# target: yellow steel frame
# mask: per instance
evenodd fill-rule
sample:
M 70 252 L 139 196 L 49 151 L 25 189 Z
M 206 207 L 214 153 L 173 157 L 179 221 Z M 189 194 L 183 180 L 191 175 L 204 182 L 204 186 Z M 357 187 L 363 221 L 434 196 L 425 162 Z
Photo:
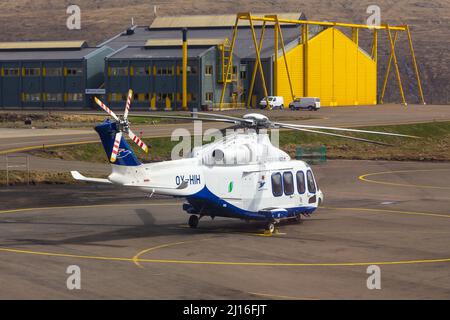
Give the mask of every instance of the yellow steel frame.
M 421 85 L 419 72 L 417 64 L 411 36 L 410 29 L 408 25 L 406 25 L 406 31 L 408 39 L 410 51 L 411 54 L 416 76 L 418 88 L 422 103 L 423 104 L 425 105 L 426 103 L 424 99 L 422 87 Z
M 383 101 L 386 89 L 387 83 L 389 77 L 391 65 L 392 65 L 393 55 L 392 50 L 391 52 L 388 63 L 386 69 L 386 71 L 384 79 L 379 103 L 383 105 Z M 398 32 L 396 31 L 395 30 L 394 37 L 393 41 L 394 49 L 396 44 L 398 36 Z
M 378 30 L 386 30 L 389 37 L 390 57 L 379 103 L 383 103 L 384 94 L 386 89 L 388 75 L 392 61 L 394 62 L 396 76 L 403 105 L 407 105 L 400 75 L 397 58 L 395 51 L 395 44 L 398 32 L 403 31 L 407 33 L 409 47 L 411 54 L 420 96 L 422 103 L 425 104 L 419 71 L 414 50 L 409 26 L 405 25 L 399 26 L 390 26 L 386 24 L 378 26 L 373 26 L 361 24 L 299 20 L 281 19 L 276 15 L 267 15 L 263 17 L 254 16 L 249 12 L 237 14 L 233 31 L 233 36 L 231 44 L 230 55 L 226 69 L 226 74 L 225 79 L 228 79 L 232 64 L 232 60 L 238 29 L 239 20 L 248 20 L 250 25 L 255 49 L 256 57 L 255 67 L 252 76 L 252 80 L 248 97 L 247 104 L 249 107 L 251 101 L 256 77 L 256 72 L 259 70 L 262 80 L 264 92 L 266 99 L 268 95 L 260 54 L 264 38 L 264 32 L 266 27 L 266 23 L 273 23 L 275 35 L 275 61 L 278 61 L 279 57 L 278 52 L 279 42 L 281 42 L 289 82 L 292 96 L 294 99 L 294 95 L 286 58 L 286 53 L 280 23 L 302 25 L 302 40 L 304 47 L 304 95 L 308 95 L 307 75 L 308 41 L 308 25 L 316 25 L 328 27 L 341 27 L 352 28 L 352 38 L 357 44 L 359 39 L 359 29 L 364 29 L 373 30 L 372 58 L 376 63 L 378 59 Z M 263 22 L 259 43 L 257 43 L 254 25 L 254 21 Z M 274 92 L 278 93 L 278 86 L 277 82 L 278 68 L 277 63 L 275 63 L 274 72 Z M 227 82 L 226 80 L 223 85 L 220 101 L 220 110 L 222 108 Z M 395 31 L 393 40 L 391 31 Z
M 253 68 L 252 77 L 249 93 L 248 92 L 247 106 L 250 106 L 251 104 L 254 87 L 257 73 L 257 71 L 259 67 L 259 61 L 258 59 L 255 63 L 255 67 Z M 265 33 L 266 22 L 263 22 L 263 25 L 261 31 L 259 45 L 258 44 L 259 51 L 261 51 Z M 265 79 L 261 80 L 264 81 L 264 80 Z

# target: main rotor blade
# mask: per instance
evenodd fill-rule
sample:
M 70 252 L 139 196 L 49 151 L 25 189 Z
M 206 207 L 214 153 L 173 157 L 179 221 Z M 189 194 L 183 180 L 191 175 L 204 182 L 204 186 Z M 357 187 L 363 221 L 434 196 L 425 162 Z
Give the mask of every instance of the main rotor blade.
M 115 113 L 111 110 L 101 101 L 96 97 L 95 98 L 95 102 L 105 111 L 116 120 L 119 121 L 119 119 Z
M 213 114 L 201 112 L 189 112 L 194 115 L 196 115 L 194 114 L 200 115 L 221 118 L 225 119 L 238 121 L 240 122 L 244 122 L 252 124 L 253 122 L 252 120 L 248 119 L 241 118 L 224 115 L 218 114 Z
M 132 117 L 156 118 L 167 119 L 189 120 L 192 121 L 208 121 L 217 122 L 232 123 L 237 124 L 242 122 L 239 121 L 225 119 L 207 118 L 196 118 L 185 116 L 171 116 L 153 115 L 133 114 Z
M 385 143 L 372 140 L 354 137 L 339 134 L 327 132 L 318 131 L 302 128 L 295 127 L 288 125 L 278 125 L 283 128 L 289 129 L 306 132 L 320 134 L 332 136 L 340 137 L 342 138 L 354 140 L 362 142 L 366 142 L 379 145 L 388 146 L 392 146 L 392 145 Z
M 148 148 L 146 144 L 130 130 L 128 130 L 128 134 L 129 136 L 132 140 L 135 143 L 146 153 L 148 153 Z
M 129 112 L 132 99 L 133 95 L 133 91 L 131 88 L 128 93 L 127 101 L 126 104 L 124 114 L 124 120 L 127 120 Z
M 122 138 L 122 132 L 118 132 L 115 137 L 115 140 L 113 148 L 111 155 L 110 161 L 113 163 L 117 162 L 116 161 L 119 149 L 121 140 Z
M 362 133 L 375 134 L 381 135 L 394 136 L 412 138 L 420 138 L 420 137 L 408 135 L 393 133 L 383 132 L 373 131 L 354 129 L 343 128 L 333 127 L 320 126 L 304 125 L 288 124 L 275 122 L 272 124 L 279 125 L 283 125 L 300 128 L 314 129 L 329 130 L 337 131 L 352 132 Z

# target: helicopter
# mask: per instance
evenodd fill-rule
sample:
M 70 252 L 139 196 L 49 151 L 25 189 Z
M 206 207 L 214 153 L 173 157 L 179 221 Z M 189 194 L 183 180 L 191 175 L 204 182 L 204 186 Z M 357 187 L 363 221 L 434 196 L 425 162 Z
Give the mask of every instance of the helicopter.
M 123 116 L 119 117 L 96 97 L 95 102 L 111 117 L 95 127 L 112 168 L 112 172 L 107 179 L 89 178 L 76 171 L 71 172 L 74 179 L 87 182 L 110 184 L 139 189 L 151 195 L 156 194 L 183 198 L 187 201 L 181 206 L 189 216 L 188 223 L 191 228 L 197 228 L 202 217 L 220 217 L 240 219 L 246 221 L 260 221 L 264 223 L 266 232 L 272 234 L 279 223 L 284 220 L 301 221 L 302 217 L 311 215 L 324 201 L 324 195 L 317 183 L 311 166 L 306 162 L 292 159 L 287 153 L 273 145 L 266 130 L 286 129 L 333 136 L 382 145 L 386 143 L 337 133 L 334 131 L 376 134 L 389 136 L 414 137 L 401 134 L 353 129 L 272 122 L 264 115 L 256 113 L 245 114 L 242 118 L 219 114 L 192 112 L 185 116 L 138 114 L 132 116 L 227 123 L 242 129 L 210 143 L 195 148 L 183 159 L 142 164 L 124 137 L 125 134 L 145 152 L 149 150 L 148 146 L 131 131 L 128 117 L 133 94 L 130 89 Z

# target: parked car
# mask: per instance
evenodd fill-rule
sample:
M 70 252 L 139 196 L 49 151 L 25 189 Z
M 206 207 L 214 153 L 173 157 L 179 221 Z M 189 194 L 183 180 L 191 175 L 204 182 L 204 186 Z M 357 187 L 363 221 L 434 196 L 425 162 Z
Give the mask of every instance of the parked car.
M 314 97 L 306 97 L 302 98 L 298 98 L 289 104 L 289 108 L 292 110 L 299 110 L 301 109 L 314 110 L 316 111 L 321 108 L 320 98 Z
M 284 98 L 281 96 L 268 96 L 267 99 L 269 103 L 269 107 L 268 109 L 272 110 L 277 109 L 283 109 L 284 107 Z M 267 104 L 266 98 L 265 98 L 261 100 L 260 104 L 260 108 L 263 109 L 267 108 Z

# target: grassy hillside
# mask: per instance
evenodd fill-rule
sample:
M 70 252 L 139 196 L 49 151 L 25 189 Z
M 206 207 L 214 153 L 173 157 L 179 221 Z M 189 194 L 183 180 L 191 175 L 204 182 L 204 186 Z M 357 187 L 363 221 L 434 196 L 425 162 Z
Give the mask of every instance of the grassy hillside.
M 93 45 L 124 30 L 130 24 L 132 16 L 138 25 L 149 25 L 154 17 L 154 5 L 157 5 L 157 15 L 224 13 L 235 13 L 239 11 L 267 12 L 286 11 L 303 11 L 309 19 L 319 20 L 365 22 L 367 16 L 366 7 L 374 2 L 370 0 L 305 0 L 300 2 L 296 0 L 200 0 L 193 1 L 183 0 L 130 0 L 126 1 L 112 0 L 76 0 L 72 1 L 52 0 L 17 0 L 0 2 L 0 41 L 79 39 L 86 39 Z M 375 3 L 381 7 L 382 23 L 402 24 L 406 23 L 411 25 L 418 59 L 423 77 L 424 90 L 428 103 L 449 103 L 450 79 L 450 4 L 449 0 L 435 0 L 431 2 L 423 0 L 379 0 Z M 410 102 L 417 102 L 417 98 L 413 73 L 406 45 L 406 37 L 402 37 L 399 45 L 400 59 L 407 94 Z M 66 9 L 69 4 L 78 4 L 82 10 L 82 31 L 69 31 L 66 27 Z M 385 101 L 399 101 L 396 84 L 393 80 Z M 380 76 L 384 70 L 383 62 L 386 58 L 386 46 L 381 46 Z M 380 40 L 387 44 L 383 35 Z M 363 44 L 367 42 L 362 34 Z

